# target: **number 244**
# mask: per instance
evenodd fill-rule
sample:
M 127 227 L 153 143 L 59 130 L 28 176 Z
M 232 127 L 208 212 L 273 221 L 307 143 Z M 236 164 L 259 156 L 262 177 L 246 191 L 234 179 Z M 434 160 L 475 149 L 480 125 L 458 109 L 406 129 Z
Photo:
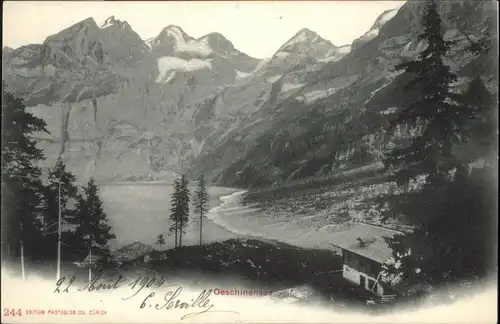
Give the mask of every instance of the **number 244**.
M 22 314 L 21 309 L 16 309 L 18 310 L 12 309 L 4 308 L 4 316 L 22 316 Z

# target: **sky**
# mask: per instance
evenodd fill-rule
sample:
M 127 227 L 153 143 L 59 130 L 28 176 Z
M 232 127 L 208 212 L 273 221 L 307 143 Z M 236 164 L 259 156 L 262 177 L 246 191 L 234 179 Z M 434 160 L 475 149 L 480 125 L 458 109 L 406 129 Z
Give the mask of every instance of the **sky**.
M 3 5 L 3 45 L 15 48 L 24 45 L 43 42 L 46 37 L 89 17 L 93 17 L 99 26 L 111 15 L 123 21 L 127 21 L 136 32 L 145 40 L 158 35 L 163 28 L 169 25 L 177 25 L 191 36 L 197 38 L 212 32 L 219 32 L 232 42 L 237 49 L 253 57 L 264 58 L 272 56 L 276 50 L 302 28 L 308 28 L 338 46 L 348 44 L 369 30 L 379 15 L 385 10 L 399 7 L 405 2 L 397 1 L 227 1 L 215 2 L 177 1 L 171 2 L 123 1 L 5 1 Z

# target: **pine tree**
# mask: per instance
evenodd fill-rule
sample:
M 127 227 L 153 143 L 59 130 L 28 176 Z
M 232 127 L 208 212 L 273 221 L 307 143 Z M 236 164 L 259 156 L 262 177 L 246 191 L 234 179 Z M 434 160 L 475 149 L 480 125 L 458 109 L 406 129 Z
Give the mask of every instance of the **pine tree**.
M 185 228 L 188 226 L 190 207 L 190 192 L 188 187 L 189 183 L 185 175 L 182 175 L 180 182 L 180 210 L 180 220 L 179 227 L 180 225 L 179 234 L 179 246 L 182 246 L 182 235 L 185 234 Z
M 156 245 L 157 243 L 160 247 L 161 249 L 162 247 L 165 243 L 165 239 L 163 234 L 159 234 L 157 237 Z
M 171 196 L 171 209 L 170 220 L 173 222 L 170 228 L 170 232 L 175 232 L 175 247 L 179 247 L 182 246 L 182 236 L 185 232 L 185 227 L 187 226 L 189 218 L 189 212 L 190 194 L 188 186 L 188 181 L 184 174 L 180 179 L 176 179 L 173 186 L 174 190 Z
M 193 199 L 194 210 L 195 214 L 199 215 L 200 229 L 200 245 L 202 245 L 202 231 L 203 219 L 204 215 L 208 212 L 209 208 L 208 204 L 209 198 L 206 188 L 206 183 L 202 174 L 197 181 L 197 187 Z
M 457 148 L 470 137 L 469 126 L 480 110 L 479 105 L 489 105 L 485 101 L 477 100 L 477 95 L 486 96 L 485 89 L 475 80 L 465 94 L 453 93 L 451 86 L 457 79 L 443 61 L 451 44 L 444 41 L 441 29 L 441 20 L 435 3 L 431 1 L 423 18 L 423 32 L 418 38 L 427 42 L 428 46 L 421 52 L 416 60 L 402 64 L 398 67 L 416 76 L 407 86 L 408 90 L 417 90 L 420 94 L 419 99 L 402 108 L 391 126 L 408 126 L 417 130 L 416 136 L 412 137 L 408 146 L 394 148 L 385 162 L 387 167 L 394 171 L 393 179 L 402 186 L 418 176 L 426 175 L 421 188 L 389 197 L 390 206 L 392 214 L 403 214 L 416 228 L 412 234 L 400 235 L 388 241 L 394 252 L 394 257 L 400 264 L 397 269 L 392 269 L 400 274 L 408 283 L 421 281 L 440 282 L 444 280 L 455 280 L 472 272 L 479 273 L 485 270 L 485 256 L 489 250 L 486 243 L 494 236 L 487 224 L 493 209 L 491 202 L 486 202 L 485 197 L 491 198 L 492 191 L 481 179 L 484 175 L 472 177 L 469 173 L 467 162 L 457 157 Z
M 427 42 L 427 47 L 419 55 L 416 60 L 400 64 L 395 68 L 416 76 L 406 85 L 405 89 L 420 92 L 420 98 L 399 110 L 397 117 L 391 121 L 392 130 L 396 127 L 407 127 L 417 133 L 412 139 L 410 145 L 393 149 L 385 161 L 386 167 L 392 168 L 395 172 L 394 180 L 399 184 L 406 184 L 419 175 L 428 174 L 427 183 L 437 187 L 449 180 L 449 172 L 457 167 L 457 162 L 453 149 L 456 144 L 464 141 L 463 125 L 471 118 L 471 113 L 460 102 L 460 96 L 452 92 L 451 85 L 457 78 L 443 61 L 452 44 L 443 39 L 442 25 L 441 18 L 437 10 L 436 2 L 431 1 L 423 18 L 423 33 L 418 36 L 418 40 Z
M 178 237 L 180 208 L 179 206 L 180 202 L 180 183 L 179 179 L 175 179 L 173 185 L 173 191 L 171 195 L 170 219 L 172 223 L 171 227 L 169 229 L 170 232 L 174 232 L 174 241 L 175 239 L 174 247 L 177 248 L 178 246 Z
M 102 206 L 102 202 L 99 196 L 99 191 L 97 186 L 92 177 L 83 188 L 83 195 L 79 195 L 76 210 L 76 214 L 78 226 L 77 232 L 85 241 L 88 249 L 93 255 L 97 254 L 106 258 L 109 254 L 108 241 L 117 237 L 111 232 L 111 227 L 108 223 L 107 216 L 104 211 Z
M 4 88 L 6 84 L 2 83 L 2 159 L 1 163 L 2 181 L 2 197 L 1 201 L 2 221 L 2 257 L 9 259 L 20 257 L 22 251 L 32 255 L 38 252 L 38 241 L 41 237 L 40 226 L 40 211 L 42 196 L 41 169 L 35 164 L 44 158 L 42 150 L 36 147 L 36 142 L 32 137 L 35 133 L 44 132 L 48 133 L 45 122 L 27 111 L 21 99 L 15 97 Z
M 44 218 L 44 232 L 48 234 L 49 242 L 55 242 L 56 234 L 58 229 L 59 205 L 61 209 L 61 215 L 62 223 L 71 223 L 75 213 L 73 209 L 68 209 L 68 202 L 71 200 L 76 200 L 78 190 L 75 184 L 76 178 L 74 174 L 66 170 L 66 166 L 60 157 L 58 159 L 53 169 L 49 171 L 49 182 L 44 188 L 43 216 Z M 48 254 L 52 256 L 52 249 L 48 249 Z M 60 197 L 59 194 L 59 183 L 60 185 Z

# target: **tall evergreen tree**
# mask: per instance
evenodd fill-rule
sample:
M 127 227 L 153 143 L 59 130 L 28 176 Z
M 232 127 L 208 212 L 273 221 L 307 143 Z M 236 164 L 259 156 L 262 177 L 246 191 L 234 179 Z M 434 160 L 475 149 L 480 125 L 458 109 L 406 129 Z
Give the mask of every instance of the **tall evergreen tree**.
M 203 218 L 206 214 L 208 212 L 209 208 L 208 204 L 209 198 L 206 188 L 206 184 L 203 175 L 200 176 L 197 182 L 197 186 L 194 194 L 193 199 L 194 210 L 195 214 L 199 215 L 200 228 L 199 232 L 200 240 L 199 244 L 202 245 L 202 232 Z
M 412 234 L 398 235 L 389 242 L 394 251 L 394 256 L 400 264 L 397 269 L 393 269 L 409 282 L 426 280 L 439 283 L 443 280 L 455 280 L 467 273 L 473 272 L 478 273 L 484 270 L 486 254 L 489 250 L 485 242 L 492 238 L 491 228 L 487 225 L 493 206 L 480 196 L 491 197 L 491 189 L 484 185 L 483 176 L 470 177 L 467 162 L 457 157 L 457 147 L 470 137 L 469 125 L 479 110 L 473 103 L 478 103 L 472 93 L 485 93 L 476 81 L 465 95 L 453 93 L 451 86 L 457 79 L 444 62 L 444 58 L 451 44 L 444 41 L 441 29 L 441 20 L 435 3 L 430 1 L 423 19 L 423 31 L 418 40 L 424 40 L 428 46 L 421 52 L 416 60 L 399 65 L 398 68 L 414 75 L 414 79 L 407 85 L 407 89 L 416 90 L 421 93 L 419 99 L 400 109 L 398 117 L 392 122 L 392 126 L 407 126 L 417 132 L 408 145 L 394 148 L 385 161 L 386 166 L 394 171 L 393 180 L 402 185 L 419 176 L 424 176 L 423 186 L 419 189 L 390 197 L 390 206 L 393 214 L 402 214 L 417 227 Z M 471 191 L 480 192 L 480 195 L 471 195 Z
M 185 232 L 185 228 L 187 227 L 189 219 L 190 207 L 190 197 L 191 195 L 189 189 L 189 183 L 185 175 L 182 174 L 180 182 L 180 208 L 180 221 L 179 226 L 180 224 L 179 235 L 179 245 L 182 246 L 182 236 Z
M 98 187 L 92 177 L 83 188 L 84 193 L 78 197 L 76 209 L 76 214 L 78 226 L 77 233 L 84 239 L 88 249 L 93 255 L 108 256 L 109 252 L 108 241 L 115 238 L 108 223 L 107 215 L 105 213 L 102 206 L 102 202 L 99 196 L 99 192 Z
M 177 248 L 178 246 L 178 235 L 180 219 L 180 211 L 181 209 L 179 205 L 180 203 L 180 179 L 175 179 L 173 185 L 173 191 L 171 197 L 170 219 L 172 223 L 169 229 L 170 232 L 174 232 L 174 241 L 175 239 L 174 247 Z
M 449 178 L 449 172 L 457 167 L 457 161 L 453 152 L 454 145 L 465 140 L 463 129 L 464 124 L 471 118 L 471 113 L 460 101 L 460 96 L 452 92 L 451 84 L 457 80 L 456 76 L 450 71 L 450 67 L 444 63 L 444 59 L 452 44 L 443 39 L 442 22 L 435 2 L 431 1 L 427 7 L 423 20 L 423 32 L 418 36 L 418 40 L 426 42 L 427 46 L 419 55 L 417 59 L 400 64 L 395 68 L 415 76 L 406 86 L 406 89 L 420 92 L 420 98 L 399 110 L 397 116 L 391 123 L 392 128 L 403 126 L 413 130 L 416 134 L 409 145 L 393 149 L 385 161 L 387 167 L 391 167 L 395 172 L 394 180 L 399 184 L 404 184 L 422 174 L 428 174 L 426 184 L 438 186 L 446 182 Z
M 2 258 L 10 259 L 20 257 L 22 247 L 25 253 L 32 255 L 37 252 L 37 242 L 41 237 L 40 227 L 42 192 L 41 171 L 36 163 L 44 158 L 42 150 L 36 147 L 36 141 L 32 137 L 35 133 L 44 132 L 48 133 L 45 122 L 27 111 L 21 99 L 15 97 L 4 88 L 6 84 L 2 83 L 2 128 L 1 132 L 2 150 L 1 170 L 2 174 L 2 197 L 1 201 L 2 219 Z
M 190 194 L 188 186 L 188 181 L 184 174 L 180 179 L 175 179 L 173 186 L 174 190 L 171 196 L 171 209 L 170 220 L 173 222 L 170 228 L 170 232 L 174 232 L 175 240 L 175 247 L 179 247 L 182 246 L 182 234 L 185 233 L 185 227 L 187 226 L 189 218 L 189 210 Z
M 48 242 L 54 242 L 57 236 L 59 212 L 59 207 L 61 212 L 61 220 L 63 224 L 72 222 L 75 213 L 74 209 L 70 209 L 67 203 L 71 200 L 76 200 L 78 190 L 75 184 L 76 178 L 71 172 L 67 171 L 64 162 L 59 157 L 54 167 L 54 168 L 49 171 L 49 181 L 44 190 L 43 214 L 44 218 L 44 232 L 47 234 Z M 52 249 L 48 249 L 49 255 L 52 255 Z

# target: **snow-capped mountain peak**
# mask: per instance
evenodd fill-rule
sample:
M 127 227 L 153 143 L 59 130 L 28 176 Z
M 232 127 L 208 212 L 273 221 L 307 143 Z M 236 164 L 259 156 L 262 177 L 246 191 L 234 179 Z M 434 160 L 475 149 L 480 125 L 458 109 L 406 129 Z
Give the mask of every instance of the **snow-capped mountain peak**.
M 356 47 L 371 40 L 376 37 L 379 33 L 381 28 L 397 14 L 401 6 L 393 9 L 385 10 L 375 21 L 373 25 L 370 30 L 360 37 L 353 42 L 353 45 Z
M 312 44 L 319 41 L 328 42 L 320 37 L 318 34 L 311 30 L 307 28 L 304 28 L 299 31 L 281 47 L 279 51 L 288 51 L 294 47 L 292 46 L 298 43 L 303 43 Z
M 162 30 L 158 36 L 151 39 L 146 42 L 155 54 L 158 57 L 179 55 L 193 57 L 207 57 L 212 53 L 212 49 L 206 44 L 202 44 L 186 33 L 179 26 L 169 25 Z
M 398 8 L 387 10 L 382 13 L 377 19 L 375 22 L 373 27 L 380 28 L 388 21 L 392 19 L 397 13 L 400 8 L 398 6 Z
M 109 17 L 108 17 L 101 26 L 100 28 L 103 29 L 107 29 L 111 28 L 116 29 L 123 29 L 123 30 L 127 29 L 131 31 L 132 31 L 132 29 L 130 25 L 125 21 L 122 21 L 118 19 L 116 19 L 114 15 Z
M 225 37 L 222 34 L 214 32 L 201 37 L 197 40 L 201 43 L 205 44 L 209 47 L 216 52 L 223 54 L 224 53 L 234 50 L 234 45 Z
M 106 28 L 119 22 L 115 17 L 113 14 L 112 16 L 108 17 L 101 26 L 101 28 Z
M 194 39 L 187 34 L 186 34 L 182 28 L 178 26 L 174 25 L 170 25 L 166 27 L 162 30 L 162 31 L 157 38 L 160 39 L 173 39 L 178 42 L 185 42 Z
M 324 39 L 315 32 L 307 28 L 304 28 L 299 31 L 283 45 L 278 49 L 277 53 L 290 53 L 299 55 L 304 56 L 310 56 L 319 59 L 323 59 L 330 56 L 335 55 L 337 47 L 329 41 Z
M 307 28 L 302 28 L 295 36 L 295 38 L 299 37 L 312 40 L 315 40 L 319 38 L 319 35 L 315 32 Z

